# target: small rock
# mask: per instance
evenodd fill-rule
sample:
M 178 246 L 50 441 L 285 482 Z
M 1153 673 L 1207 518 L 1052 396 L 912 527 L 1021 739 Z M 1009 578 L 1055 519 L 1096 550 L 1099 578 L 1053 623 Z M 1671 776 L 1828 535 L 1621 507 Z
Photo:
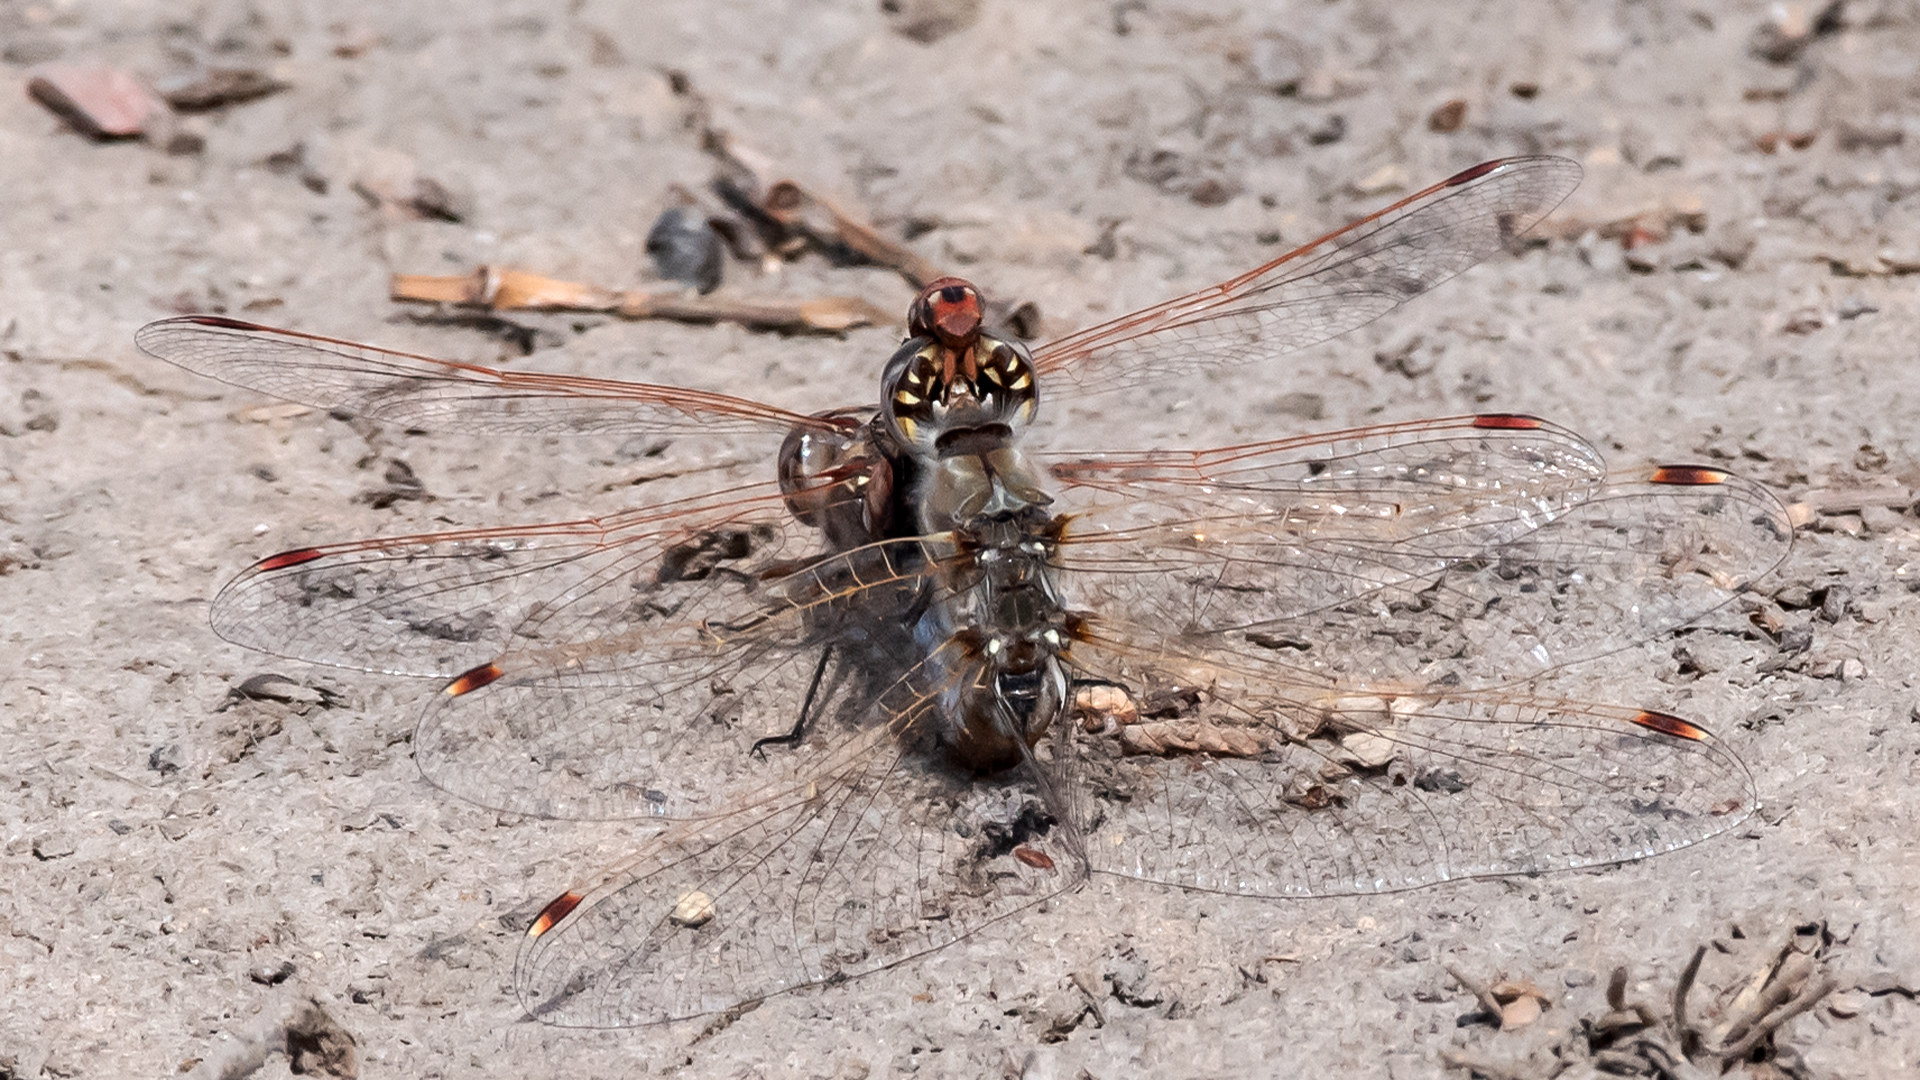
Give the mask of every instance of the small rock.
M 286 960 L 276 966 L 270 965 L 258 965 L 249 969 L 248 974 L 249 979 L 256 984 L 270 986 L 282 984 L 298 970 L 291 960 Z
M 1387 164 L 1365 177 L 1352 183 L 1351 187 L 1356 194 L 1369 197 L 1376 196 L 1403 189 L 1408 186 L 1409 181 L 1407 171 L 1399 164 Z
M 1843 682 L 1853 682 L 1864 678 L 1866 674 L 1864 662 L 1856 657 L 1829 657 L 1812 661 L 1808 666 L 1808 672 L 1812 677 L 1820 679 L 1831 679 Z
M 1047 995 L 1032 1008 L 1019 1010 L 1020 1014 L 1040 1029 L 1039 1040 L 1044 1043 L 1057 1043 L 1066 1040 L 1091 1012 L 1092 1008 L 1085 995 L 1076 989 L 1061 988 Z
M 1159 1004 L 1165 996 L 1155 983 L 1149 965 L 1139 956 L 1130 953 L 1117 959 L 1106 977 L 1115 999 L 1129 1006 L 1144 1008 Z
M 1771 7 L 1771 17 L 1754 31 L 1749 47 L 1752 54 L 1771 63 L 1780 64 L 1793 63 L 1815 39 L 1838 32 L 1844 25 L 1843 19 L 1846 0 L 1832 0 L 1822 7 L 1815 8 L 1805 3 L 1777 4 Z
M 1864 297 L 1853 295 L 1843 300 L 1836 310 L 1837 316 L 1844 321 L 1852 320 L 1868 314 L 1878 313 L 1879 308 Z
M 1244 53 L 1245 68 L 1258 86 L 1275 94 L 1286 95 L 1295 93 L 1313 66 L 1314 60 L 1311 49 L 1294 37 L 1274 30 L 1258 35 Z
M 1852 591 L 1844 585 L 1834 584 L 1825 588 L 1818 597 L 1820 619 L 1831 624 L 1838 623 L 1852 606 Z
M 1802 307 L 1789 314 L 1783 322 L 1780 328 L 1783 333 L 1796 334 L 1810 334 L 1827 326 L 1826 315 L 1814 307 Z
M 1877 506 L 1863 507 L 1860 513 L 1861 521 L 1868 531 L 1877 535 L 1882 535 L 1895 532 L 1905 527 L 1902 514 L 1890 508 Z
M 155 747 L 149 753 L 148 768 L 159 773 L 163 776 L 169 776 L 179 771 L 184 763 L 184 753 L 180 744 L 174 743 Z
M 919 44 L 930 44 L 973 25 L 979 19 L 981 0 L 881 0 L 879 8 L 895 32 Z
M 1875 996 L 1891 993 L 1897 993 L 1909 998 L 1920 997 L 1920 980 L 1908 979 L 1888 969 L 1870 973 L 1857 981 L 1853 989 Z
M 1190 187 L 1187 193 L 1189 200 L 1202 207 L 1213 207 L 1223 205 L 1230 201 L 1242 191 L 1241 185 L 1236 181 L 1216 176 L 1207 176 L 1199 179 Z
M 1773 593 L 1773 598 L 1778 606 L 1786 610 L 1801 610 L 1816 606 L 1818 601 L 1814 598 L 1812 585 L 1802 581 L 1795 581 L 1782 586 Z
M 694 287 L 702 294 L 710 293 L 722 282 L 722 242 L 706 215 L 691 207 L 674 206 L 662 212 L 651 227 L 645 242 L 646 251 L 662 277 Z
M 1464 124 L 1468 111 L 1468 104 L 1464 99 L 1454 98 L 1433 109 L 1428 118 L 1428 129 L 1436 133 L 1452 133 L 1459 130 Z
M 1762 133 L 1754 139 L 1754 148 L 1765 154 L 1775 154 L 1783 148 L 1795 151 L 1806 150 L 1816 142 L 1819 134 L 1818 130 L 1790 131 L 1777 130 Z
M 306 1075 L 323 1074 L 342 1080 L 355 1080 L 358 1076 L 357 1042 L 351 1034 L 342 1027 L 316 1002 L 310 1002 L 304 1010 L 289 1020 L 286 1026 L 286 1048 L 293 1073 Z
M 1310 145 L 1319 146 L 1329 145 L 1340 141 L 1347 132 L 1347 124 L 1342 115 L 1335 114 L 1329 116 L 1319 125 L 1309 130 L 1306 137 Z
M 1846 514 L 1822 515 L 1814 525 L 1818 531 L 1844 534 L 1850 537 L 1859 538 L 1865 533 L 1865 526 L 1861 516 L 1856 513 Z
M 171 111 L 166 103 L 130 73 L 107 65 L 60 63 L 43 64 L 29 75 L 28 93 L 83 134 L 101 140 L 139 137 L 148 133 L 151 126 Z
M 1904 131 L 1896 126 L 1872 128 L 1860 127 L 1842 120 L 1836 132 L 1835 145 L 1844 152 L 1871 152 L 1898 146 L 1904 142 Z
M 315 194 L 325 195 L 331 187 L 330 179 L 315 168 L 308 160 L 305 142 L 296 142 L 286 148 L 269 154 L 262 162 L 267 169 L 277 175 L 291 175 L 298 179 L 302 185 Z
M 1856 1016 L 1865 1009 L 1869 996 L 1857 989 L 1834 993 L 1825 999 L 1825 1005 L 1829 1013 L 1835 1017 L 1844 1019 Z
M 1308 392 L 1294 392 L 1283 395 L 1274 402 L 1272 409 L 1278 414 L 1292 416 L 1307 420 L 1320 420 L 1326 417 L 1326 400 L 1323 394 Z
M 223 712 L 242 701 L 261 701 L 289 705 L 302 716 L 313 707 L 331 708 L 341 703 L 342 697 L 330 689 L 305 685 L 275 673 L 267 672 L 254 675 L 229 690 L 227 699 L 216 711 Z
M 473 212 L 473 199 L 463 186 L 421 174 L 411 159 L 399 154 L 385 154 L 353 181 L 352 189 L 390 220 L 435 220 L 457 223 L 470 219 Z

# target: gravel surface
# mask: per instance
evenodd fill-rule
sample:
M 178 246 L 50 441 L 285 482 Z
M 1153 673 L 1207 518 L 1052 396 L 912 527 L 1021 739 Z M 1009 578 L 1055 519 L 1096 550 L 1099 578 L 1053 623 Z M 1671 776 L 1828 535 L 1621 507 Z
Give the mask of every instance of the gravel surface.
M 360 1075 L 1001 1076 L 1439 1075 L 1463 1055 L 1506 1077 L 1592 1069 L 1580 1023 L 1602 1016 L 1610 971 L 1661 1015 L 1695 946 L 1713 944 L 1694 999 L 1704 1013 L 1784 941 L 1817 953 L 1840 992 L 1778 1031 L 1779 1061 L 1825 1078 L 1920 1072 L 1920 883 L 1915 488 L 1920 485 L 1920 4 L 1898 0 L 1838 4 L 1434 2 L 1212 3 L 1201 0 L 540 3 L 60 2 L 0 3 L 0 485 L 0 1077 L 350 1073 L 325 1047 L 329 1022 L 353 1037 Z M 657 491 L 758 474 L 772 448 L 751 442 L 432 438 L 342 421 L 188 376 L 135 350 L 135 328 L 172 312 L 208 311 L 459 359 L 732 390 L 805 410 L 867 399 L 898 326 L 811 337 L 578 316 L 531 317 L 533 356 L 486 329 L 417 322 L 386 296 L 389 273 L 458 274 L 488 262 L 627 289 L 651 283 L 642 246 L 674 185 L 699 190 L 714 176 L 701 125 L 718 126 L 938 264 L 1040 308 L 1044 338 L 1231 275 L 1476 161 L 1514 153 L 1559 153 L 1584 165 L 1586 182 L 1541 232 L 1551 242 L 1479 267 L 1396 315 L 1286 362 L 1054 413 L 1074 445 L 1203 445 L 1463 411 L 1533 411 L 1588 435 L 1622 469 L 1667 459 L 1718 462 L 1772 485 L 1807 521 L 1771 592 L 1778 636 L 1695 634 L 1607 659 L 1589 681 L 1703 719 L 1751 765 L 1765 808 L 1733 835 L 1632 866 L 1347 900 L 1272 902 L 1196 896 L 1104 879 L 920 961 L 713 1020 L 609 1033 L 554 1030 L 526 1020 L 510 989 L 519 929 L 545 900 L 635 849 L 637 829 L 510 819 L 450 800 L 418 778 L 407 741 L 426 685 L 278 662 L 222 643 L 207 627 L 207 598 L 254 557 L 320 540 L 574 516 Z M 24 92 L 34 64 L 111 62 L 163 84 L 196 64 L 261 70 L 287 90 L 187 118 L 174 146 L 90 142 Z M 895 274 L 809 258 L 770 274 L 733 262 L 723 296 L 853 295 L 901 312 L 912 292 Z M 1447 970 L 1535 985 L 1551 1007 L 1512 1031 L 1458 1020 L 1479 1008 Z M 439 182 L 462 221 L 405 219 L 356 193 L 417 175 Z M 310 688 L 288 700 L 236 701 L 234 687 L 268 671 Z

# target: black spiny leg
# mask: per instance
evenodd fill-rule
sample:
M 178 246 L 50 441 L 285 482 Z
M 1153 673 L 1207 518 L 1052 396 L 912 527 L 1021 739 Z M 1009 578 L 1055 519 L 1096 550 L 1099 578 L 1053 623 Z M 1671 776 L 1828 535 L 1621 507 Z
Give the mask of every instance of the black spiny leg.
M 833 652 L 833 647 L 829 645 L 822 649 L 821 657 L 811 680 L 796 721 L 788 733 L 756 739 L 749 751 L 765 759 L 763 747 L 772 744 L 792 747 L 799 743 L 814 706 L 816 697 Z

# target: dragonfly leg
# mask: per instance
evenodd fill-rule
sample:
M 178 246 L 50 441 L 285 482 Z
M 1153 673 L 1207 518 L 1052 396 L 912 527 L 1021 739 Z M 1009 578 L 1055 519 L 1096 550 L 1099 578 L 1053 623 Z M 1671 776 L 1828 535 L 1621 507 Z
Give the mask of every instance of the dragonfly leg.
M 822 681 L 833 654 L 833 647 L 829 645 L 823 648 L 815 671 L 811 679 L 796 720 L 791 729 L 783 734 L 764 737 L 755 741 L 749 751 L 765 759 L 763 748 L 768 745 L 794 746 L 798 744 L 803 735 L 805 727 L 810 716 Z

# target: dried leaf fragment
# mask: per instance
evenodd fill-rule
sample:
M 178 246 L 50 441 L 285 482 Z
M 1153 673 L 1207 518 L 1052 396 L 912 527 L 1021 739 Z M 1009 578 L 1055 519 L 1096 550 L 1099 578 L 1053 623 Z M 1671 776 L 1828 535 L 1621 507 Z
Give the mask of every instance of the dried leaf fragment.
M 1119 686 L 1109 685 L 1081 686 L 1075 693 L 1073 708 L 1080 717 L 1083 730 L 1091 734 L 1111 733 L 1122 727 L 1136 723 L 1139 718 L 1139 709 L 1132 696 Z
M 1120 741 L 1123 754 L 1167 756 L 1195 753 L 1219 757 L 1254 757 L 1266 751 L 1266 744 L 1263 739 L 1243 729 L 1225 727 L 1202 720 L 1163 720 L 1127 725 L 1120 729 Z

